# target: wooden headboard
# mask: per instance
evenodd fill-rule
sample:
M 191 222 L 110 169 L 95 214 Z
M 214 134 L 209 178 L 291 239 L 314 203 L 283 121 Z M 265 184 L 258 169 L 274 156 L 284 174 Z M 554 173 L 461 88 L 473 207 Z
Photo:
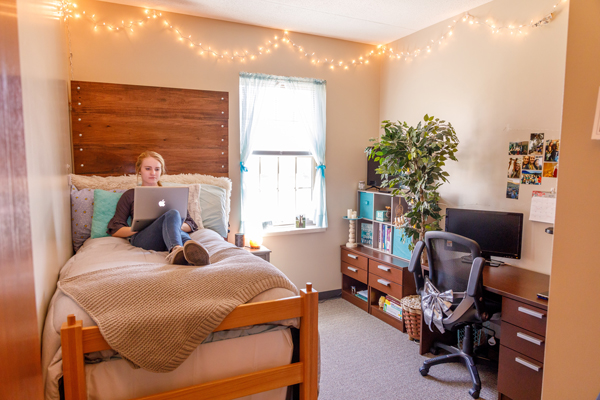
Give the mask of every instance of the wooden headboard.
M 146 149 L 156 151 L 164 157 L 168 174 L 188 173 L 198 173 L 216 176 L 228 176 L 228 92 L 220 92 L 76 81 L 71 81 L 72 113 L 72 133 L 74 174 L 108 176 L 135 173 L 134 164 L 139 154 Z

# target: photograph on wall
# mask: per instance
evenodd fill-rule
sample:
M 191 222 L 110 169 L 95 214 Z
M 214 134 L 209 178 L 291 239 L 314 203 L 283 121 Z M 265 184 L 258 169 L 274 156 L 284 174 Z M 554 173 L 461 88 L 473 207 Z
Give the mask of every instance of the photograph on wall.
M 525 142 L 509 142 L 509 155 L 523 155 L 528 154 L 528 141 L 523 141 Z
M 556 178 L 557 178 L 558 172 L 558 163 L 549 162 L 545 162 L 544 165 L 543 173 L 543 177 Z
M 537 185 L 541 185 L 542 177 L 542 172 L 540 171 L 523 170 L 522 173 L 521 182 L 522 184 Z
M 531 171 L 535 170 L 535 156 L 528 156 L 526 155 L 522 157 L 522 164 L 521 168 L 523 171 L 526 170 L 531 170 Z
M 534 169 L 535 170 L 539 171 L 543 170 L 543 156 L 535 156 L 533 163 Z M 533 157 L 531 155 L 530 157 L 530 162 Z
M 533 133 L 530 135 L 529 148 L 529 154 L 532 155 L 543 155 L 544 141 L 544 133 Z
M 546 143 L 545 150 L 545 154 L 544 161 L 547 162 L 558 162 L 559 154 L 559 144 L 560 140 L 547 140 Z
M 521 174 L 521 162 L 522 164 L 521 158 L 517 157 L 513 158 L 510 158 L 509 161 L 508 167 L 507 178 L 520 178 Z
M 506 198 L 511 199 L 518 199 L 519 195 L 519 187 L 520 187 L 519 183 L 519 179 L 508 179 L 507 186 Z

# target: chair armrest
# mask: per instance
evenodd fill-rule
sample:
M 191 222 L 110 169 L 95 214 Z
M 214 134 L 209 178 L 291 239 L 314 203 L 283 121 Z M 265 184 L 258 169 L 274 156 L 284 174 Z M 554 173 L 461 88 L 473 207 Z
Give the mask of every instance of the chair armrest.
M 424 286 L 424 281 L 421 263 L 421 255 L 426 247 L 424 241 L 418 241 L 416 244 L 412 254 L 408 269 L 410 273 L 413 273 L 417 292 L 419 292 Z
M 467 290 L 467 295 L 474 299 L 476 309 L 482 321 L 487 321 L 489 317 L 487 314 L 484 301 L 483 302 L 482 284 L 480 284 L 482 281 L 482 276 L 483 270 L 485 266 L 485 259 L 481 257 L 477 257 L 473 262 L 469 279 Z

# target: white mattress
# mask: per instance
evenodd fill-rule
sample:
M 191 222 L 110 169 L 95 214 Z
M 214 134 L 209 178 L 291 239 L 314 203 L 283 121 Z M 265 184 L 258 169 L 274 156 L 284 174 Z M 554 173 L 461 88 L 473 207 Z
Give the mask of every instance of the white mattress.
M 177 370 L 167 374 L 154 374 L 141 370 L 135 370 L 122 360 L 114 360 L 86 366 L 86 373 L 91 380 L 89 385 L 90 396 L 94 391 L 90 388 L 111 387 L 118 391 L 121 384 L 129 386 L 129 380 L 118 381 L 119 377 L 125 376 L 139 383 L 140 388 L 149 387 L 161 389 L 157 391 L 167 391 L 173 382 L 195 381 L 195 384 L 212 380 L 217 378 L 207 378 L 206 371 L 212 371 L 211 364 L 220 365 L 212 372 L 229 376 L 256 371 L 264 368 L 254 368 L 260 361 L 251 361 L 255 358 L 265 356 L 264 363 L 274 363 L 278 366 L 289 363 L 291 358 L 291 339 L 289 339 L 289 330 L 285 329 L 231 339 L 227 338 L 238 335 L 228 332 L 218 332 L 211 338 L 214 342 L 201 345 Z M 131 246 L 127 240 L 122 238 L 106 237 L 95 239 L 88 239 L 80 249 L 65 265 L 60 272 L 60 279 L 96 270 L 129 265 L 164 262 L 166 253 L 145 250 Z M 47 400 L 59 399 L 58 380 L 62 375 L 62 355 L 60 347 L 60 328 L 68 314 L 75 314 L 76 318 L 83 321 L 83 326 L 96 326 L 95 322 L 72 300 L 58 289 L 52 298 L 46 319 L 42 340 L 42 363 L 45 386 L 45 395 Z M 191 234 L 192 238 L 202 243 L 211 255 L 219 251 L 233 246 L 215 232 L 208 229 L 202 229 Z M 270 289 L 258 295 L 249 302 L 263 301 L 294 296 L 288 289 Z M 238 354 L 242 358 L 235 363 L 228 363 L 225 358 L 219 357 L 213 358 L 208 355 L 213 354 L 212 350 L 198 350 L 207 346 L 224 354 Z M 269 348 L 272 344 L 265 337 L 281 342 L 278 346 L 282 353 L 272 357 Z M 141 394 L 132 395 L 123 394 L 124 397 L 115 396 L 90 398 L 127 398 L 143 396 Z M 284 324 L 297 326 L 298 320 L 279 321 Z M 131 370 L 131 377 L 119 369 L 126 368 Z M 98 356 L 110 357 L 113 351 L 108 351 Z M 190 360 L 191 367 L 181 368 Z M 248 340 L 248 350 L 241 344 Z M 114 365 L 118 373 L 110 372 Z M 168 382 L 164 387 L 158 382 Z M 228 350 L 228 345 L 237 350 Z M 264 397 L 250 397 L 255 400 Z M 158 378 L 159 375 L 171 378 Z M 228 366 L 220 364 L 226 361 Z M 284 344 L 289 342 L 289 348 Z

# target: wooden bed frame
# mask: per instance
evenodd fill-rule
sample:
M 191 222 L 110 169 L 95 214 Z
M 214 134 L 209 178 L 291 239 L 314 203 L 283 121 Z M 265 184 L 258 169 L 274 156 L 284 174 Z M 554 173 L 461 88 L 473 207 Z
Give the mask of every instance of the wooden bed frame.
M 233 399 L 300 383 L 300 400 L 317 400 L 318 380 L 318 292 L 312 289 L 312 283 L 306 283 L 306 289 L 301 290 L 299 296 L 282 299 L 240 305 L 229 314 L 214 331 L 219 331 L 292 318 L 300 317 L 300 337 L 299 362 L 283 366 L 214 381 L 140 398 L 136 400 L 162 400 L 171 399 L 184 400 Z M 62 346 L 64 391 L 66 400 L 87 400 L 84 354 L 99 351 L 112 349 L 100 334 L 99 327 L 89 327 L 83 328 L 81 320 L 76 321 L 74 315 L 69 315 L 67 321 L 61 326 L 61 342 Z

